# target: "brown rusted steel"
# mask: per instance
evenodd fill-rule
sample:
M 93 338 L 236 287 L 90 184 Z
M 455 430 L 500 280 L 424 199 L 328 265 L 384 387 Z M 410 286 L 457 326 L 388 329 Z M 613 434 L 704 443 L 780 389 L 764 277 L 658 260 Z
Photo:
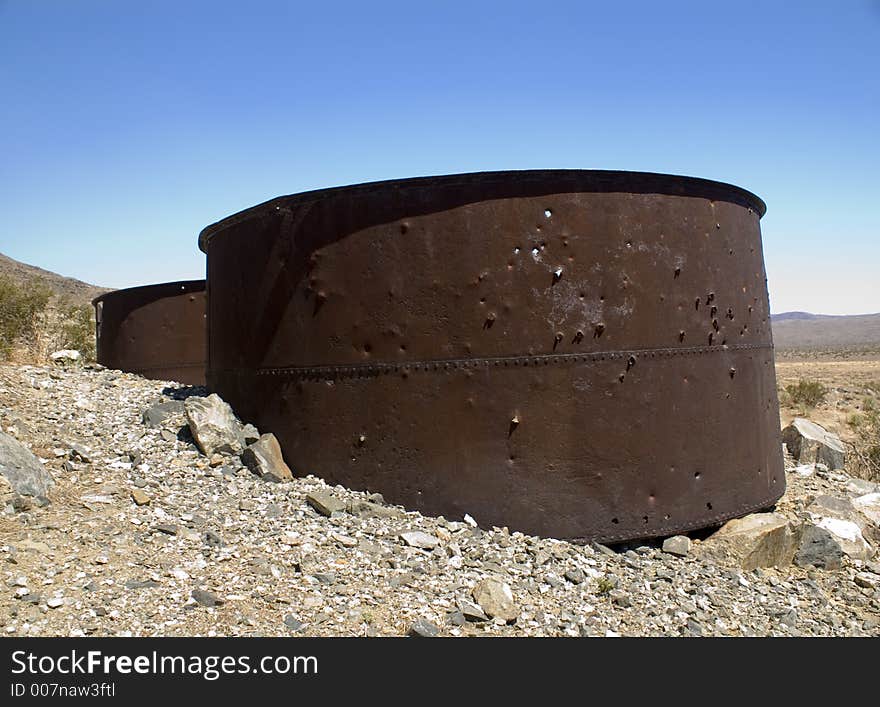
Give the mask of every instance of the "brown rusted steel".
M 101 295 L 93 300 L 96 312 L 97 361 L 107 367 L 140 374 L 150 379 L 175 381 L 191 385 L 204 385 L 206 352 L 206 305 L 204 280 L 192 280 L 149 285 L 118 290 Z
M 245 418 L 276 434 L 295 473 L 320 475 L 330 482 L 381 492 L 388 500 L 422 512 L 460 518 L 467 512 L 481 524 L 566 539 L 613 541 L 666 535 L 707 526 L 771 505 L 785 490 L 767 291 L 758 221 L 766 208 L 758 197 L 737 187 L 705 180 L 654 174 L 568 170 L 485 173 L 389 181 L 279 197 L 205 228 L 199 246 L 207 253 L 209 314 L 208 382 Z

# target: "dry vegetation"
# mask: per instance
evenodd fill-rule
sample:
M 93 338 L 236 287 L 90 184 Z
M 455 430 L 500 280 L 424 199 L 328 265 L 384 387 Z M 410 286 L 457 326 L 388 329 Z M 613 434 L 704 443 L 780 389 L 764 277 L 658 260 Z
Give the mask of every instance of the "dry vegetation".
M 839 436 L 849 449 L 847 471 L 852 475 L 873 480 L 880 480 L 880 354 L 870 357 L 864 354 L 847 358 L 841 350 L 830 355 L 813 352 L 801 352 L 791 360 L 778 356 L 776 366 L 779 391 L 781 422 L 785 426 L 795 417 L 807 417 Z
M 86 361 L 95 359 L 95 327 L 92 308 L 89 304 L 73 302 L 68 295 L 58 295 L 40 278 L 27 279 L 21 282 L 6 275 L 0 275 L 0 360 L 10 360 L 29 363 L 44 363 L 52 352 L 63 349 L 76 349 Z

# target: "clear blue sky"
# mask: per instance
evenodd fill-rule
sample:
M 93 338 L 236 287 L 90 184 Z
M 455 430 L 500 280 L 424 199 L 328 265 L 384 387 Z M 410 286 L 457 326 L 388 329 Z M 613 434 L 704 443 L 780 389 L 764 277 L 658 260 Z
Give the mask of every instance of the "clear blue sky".
M 380 179 L 496 169 L 595 168 L 665 172 L 722 180 L 754 191 L 769 204 L 762 226 L 773 311 L 799 309 L 828 313 L 880 312 L 880 2 L 869 0 L 833 2 L 414 2 L 122 2 L 111 0 L 0 0 L 0 253 L 100 285 L 115 287 L 204 276 L 204 260 L 195 243 L 200 228 L 236 211 L 280 194 Z

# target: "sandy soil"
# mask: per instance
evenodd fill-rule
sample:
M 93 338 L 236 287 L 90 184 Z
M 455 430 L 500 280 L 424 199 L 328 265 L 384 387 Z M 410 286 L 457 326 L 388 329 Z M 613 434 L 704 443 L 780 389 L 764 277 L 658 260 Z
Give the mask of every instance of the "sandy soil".
M 838 435 L 846 441 L 853 438 L 852 428 L 846 423 L 848 417 L 861 411 L 865 398 L 870 397 L 880 398 L 880 356 L 870 359 L 832 360 L 823 356 L 810 357 L 805 355 L 796 360 L 776 360 L 777 383 L 780 391 L 780 415 L 782 424 L 787 425 L 795 416 L 806 416 Z M 786 386 L 801 380 L 820 382 L 828 388 L 827 399 L 812 410 L 791 405 L 784 391 Z

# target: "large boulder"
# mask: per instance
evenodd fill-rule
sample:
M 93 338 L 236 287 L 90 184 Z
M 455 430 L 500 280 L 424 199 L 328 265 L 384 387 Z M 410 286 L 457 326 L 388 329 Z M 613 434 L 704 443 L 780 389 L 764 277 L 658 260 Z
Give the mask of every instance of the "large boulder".
M 184 404 L 186 418 L 194 439 L 200 450 L 209 457 L 215 454 L 240 455 L 244 448 L 244 437 L 242 426 L 235 416 L 230 406 L 215 393 L 205 397 L 188 397 Z
M 49 492 L 54 483 L 54 479 L 30 450 L 12 437 L 0 431 L 0 473 L 8 483 L 13 496 L 31 498 L 39 505 L 46 505 L 49 501 Z
M 813 522 L 817 526 L 828 531 L 841 547 L 843 553 L 854 559 L 867 560 L 873 555 L 873 549 L 862 534 L 862 529 L 856 522 L 834 517 L 818 517 L 813 514 Z
M 274 434 L 266 433 L 259 437 L 257 441 L 246 448 L 241 455 L 242 462 L 254 473 L 265 480 L 275 482 L 285 482 L 293 479 L 293 474 L 284 460 L 280 446 Z
M 874 525 L 880 527 L 880 492 L 874 492 L 856 497 L 852 501 L 854 508 L 865 517 L 871 521 Z
M 803 567 L 811 566 L 831 570 L 836 569 L 840 567 L 843 554 L 840 544 L 828 530 L 806 522 L 801 526 L 798 536 L 798 546 L 793 559 L 794 564 Z
M 734 558 L 743 569 L 749 570 L 761 567 L 781 567 L 791 564 L 797 545 L 797 537 L 788 520 L 779 514 L 771 513 L 757 513 L 729 521 L 705 542 L 710 550 L 720 551 Z
M 782 431 L 782 439 L 792 457 L 801 464 L 812 464 L 823 463 L 829 470 L 844 469 L 845 449 L 840 439 L 817 424 L 804 418 L 796 418 L 793 422 Z
M 472 597 L 488 617 L 500 619 L 508 623 L 514 622 L 519 614 L 519 609 L 515 602 L 510 586 L 499 578 L 489 577 L 479 581 L 472 591 Z
M 872 556 L 873 550 L 865 535 L 871 535 L 872 525 L 870 514 L 872 509 L 871 498 L 863 499 L 858 506 L 855 499 L 820 494 L 806 509 L 815 525 L 828 531 L 838 543 L 845 554 L 855 559 L 865 560 Z

